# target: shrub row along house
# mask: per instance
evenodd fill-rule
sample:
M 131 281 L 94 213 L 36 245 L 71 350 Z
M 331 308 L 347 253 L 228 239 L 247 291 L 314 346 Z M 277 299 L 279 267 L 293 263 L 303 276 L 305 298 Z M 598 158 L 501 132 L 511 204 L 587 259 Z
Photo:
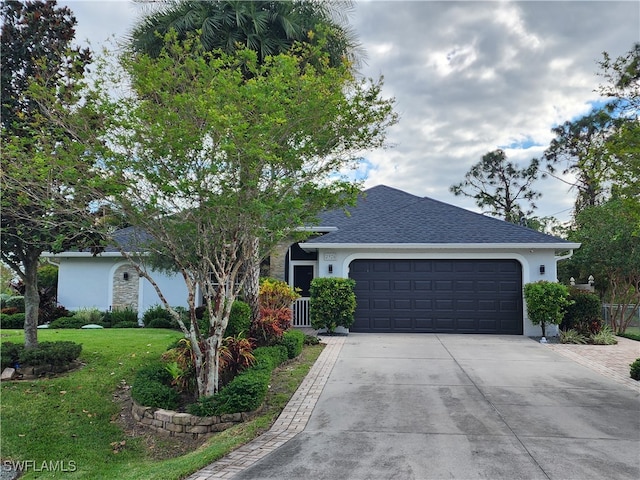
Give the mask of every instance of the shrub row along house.
M 284 280 L 300 290 L 302 296 L 294 307 L 294 326 L 308 326 L 308 299 L 311 280 L 317 277 L 348 277 L 354 279 L 357 304 L 355 322 L 350 330 L 356 332 L 410 332 L 539 335 L 541 330 L 527 319 L 523 301 L 523 284 L 542 280 L 555 281 L 558 261 L 569 257 L 578 244 L 430 199 L 380 185 L 364 191 L 355 207 L 324 212 L 318 225 L 311 228 L 315 234 L 304 242 L 281 245 L 272 255 L 269 262 L 269 276 Z M 159 301 L 153 288 L 111 247 L 96 257 L 87 252 L 65 252 L 47 257 L 59 264 L 58 302 L 70 309 L 93 307 L 104 309 L 129 307 L 142 312 Z M 181 277 L 157 273 L 156 279 L 171 304 L 185 305 L 186 293 Z M 126 246 L 135 232 L 131 228 L 118 231 L 117 240 Z

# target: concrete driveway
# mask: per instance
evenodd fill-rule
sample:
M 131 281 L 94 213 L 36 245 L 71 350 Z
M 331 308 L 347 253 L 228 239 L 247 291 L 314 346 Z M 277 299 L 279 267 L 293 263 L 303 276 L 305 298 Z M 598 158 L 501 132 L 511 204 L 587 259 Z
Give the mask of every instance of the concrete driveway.
M 640 398 L 637 393 L 566 358 L 525 337 L 509 336 L 402 334 L 352 334 L 346 339 L 304 430 L 253 465 L 233 477 L 239 479 L 474 479 L 640 479 Z

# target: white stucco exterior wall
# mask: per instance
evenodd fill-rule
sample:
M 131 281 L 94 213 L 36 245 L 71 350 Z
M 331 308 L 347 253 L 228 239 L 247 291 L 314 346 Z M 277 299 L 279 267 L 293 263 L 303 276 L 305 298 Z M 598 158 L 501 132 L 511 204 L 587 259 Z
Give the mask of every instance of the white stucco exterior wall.
M 421 249 L 386 248 L 373 250 L 353 249 L 328 249 L 318 249 L 318 267 L 316 275 L 320 277 L 338 277 L 349 278 L 349 266 L 352 261 L 358 259 L 511 259 L 516 260 L 522 265 L 522 280 L 523 284 L 544 280 L 551 281 L 557 281 L 557 266 L 555 256 L 555 250 L 538 248 L 516 249 L 507 250 L 503 248 L 489 249 L 485 248 L 477 249 L 464 248 L 464 252 L 449 248 L 425 250 Z M 524 321 L 523 332 L 525 336 L 541 336 L 541 328 L 531 323 L 528 318 L 523 298 L 523 315 Z M 547 336 L 557 335 L 558 330 L 556 325 L 547 326 Z M 545 268 L 545 274 L 540 274 L 540 268 L 543 264 Z M 328 272 L 331 264 L 332 273 Z
M 71 311 L 83 308 L 96 308 L 102 311 L 108 311 L 113 304 L 113 280 L 115 271 L 121 266 L 129 264 L 121 257 L 57 257 L 55 262 L 59 264 L 58 287 L 58 303 Z M 180 274 L 172 275 L 156 272 L 153 277 L 164 295 L 172 306 L 187 306 L 187 289 Z M 161 303 L 156 291 L 148 280 L 141 278 L 138 287 L 138 312 L 139 318 L 148 309 L 154 305 Z M 137 275 L 132 266 L 128 271 L 130 276 Z

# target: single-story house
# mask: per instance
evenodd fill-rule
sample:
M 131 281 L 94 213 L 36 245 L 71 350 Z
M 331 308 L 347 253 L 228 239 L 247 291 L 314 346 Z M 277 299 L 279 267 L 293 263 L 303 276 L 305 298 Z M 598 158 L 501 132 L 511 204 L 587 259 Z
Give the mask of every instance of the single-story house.
M 556 281 L 557 261 L 569 257 L 578 244 L 431 199 L 414 195 L 382 185 L 365 190 L 354 207 L 323 212 L 318 225 L 309 228 L 315 234 L 303 242 L 281 245 L 272 255 L 269 263 L 270 275 L 279 278 L 300 289 L 303 298 L 296 302 L 294 324 L 301 327 L 308 324 L 308 295 L 311 280 L 316 277 L 348 277 L 356 280 L 356 321 L 350 330 L 356 332 L 483 333 L 525 335 L 540 335 L 541 329 L 528 321 L 523 299 L 523 284 L 540 280 Z M 159 301 L 149 282 L 140 279 L 118 252 L 108 250 L 96 257 L 84 252 L 67 252 L 49 257 L 60 265 L 58 301 L 67 308 L 94 307 L 105 309 L 128 305 L 142 312 Z M 157 281 L 164 288 L 172 304 L 185 305 L 186 291 L 180 276 L 158 275 Z M 132 233 L 125 230 L 120 233 L 123 238 Z

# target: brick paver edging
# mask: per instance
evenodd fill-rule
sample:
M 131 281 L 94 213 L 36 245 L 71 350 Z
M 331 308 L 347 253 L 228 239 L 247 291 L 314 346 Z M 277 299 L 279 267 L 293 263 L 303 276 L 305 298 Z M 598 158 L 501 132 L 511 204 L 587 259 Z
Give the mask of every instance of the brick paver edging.
M 318 399 L 335 364 L 346 338 L 342 335 L 333 337 L 323 337 L 322 341 L 326 346 L 270 430 L 254 440 L 188 477 L 187 480 L 211 480 L 231 477 L 250 466 L 279 447 L 304 430 Z
M 586 345 L 564 344 L 545 344 L 548 348 L 592 370 L 634 390 L 640 393 L 640 382 L 630 378 L 629 366 L 636 358 L 640 358 L 640 342 L 617 336 L 618 344 L 614 345 Z

